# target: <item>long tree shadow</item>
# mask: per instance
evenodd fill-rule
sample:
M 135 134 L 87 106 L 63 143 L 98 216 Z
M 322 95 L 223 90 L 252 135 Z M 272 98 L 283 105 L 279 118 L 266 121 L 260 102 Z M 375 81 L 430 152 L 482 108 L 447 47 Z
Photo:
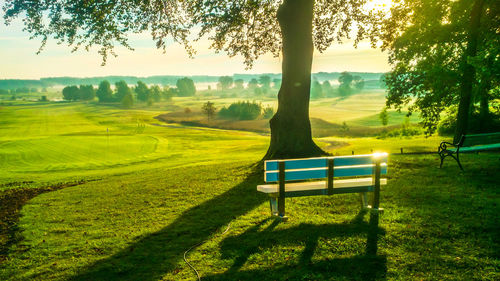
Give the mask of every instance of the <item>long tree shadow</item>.
M 267 220 L 263 221 L 240 235 L 224 239 L 221 246 L 223 258 L 234 258 L 235 261 L 229 270 L 221 274 L 206 276 L 205 280 L 312 280 L 340 279 L 357 280 L 376 280 L 385 279 L 387 269 L 386 264 L 386 256 L 377 256 L 377 248 L 378 236 L 385 233 L 378 225 L 378 215 L 371 213 L 369 223 L 362 221 L 366 211 L 361 211 L 351 223 L 314 225 L 310 224 L 301 224 L 296 227 L 275 231 L 278 221 L 274 221 L 265 228 L 261 229 Z M 313 262 L 313 257 L 320 238 L 346 237 L 366 235 L 367 240 L 364 254 L 347 258 L 338 258 Z M 284 246 L 288 245 L 297 246 L 303 243 L 305 245 L 297 264 L 263 268 L 256 270 L 240 270 L 253 254 L 258 254 L 267 248 L 271 248 L 277 245 Z
M 170 224 L 161 230 L 140 239 L 130 246 L 110 257 L 96 262 L 85 268 L 78 274 L 69 279 L 74 280 L 158 280 L 164 274 L 175 270 L 178 263 L 182 258 L 184 251 L 190 247 L 207 239 L 215 231 L 226 226 L 231 220 L 248 212 L 268 199 L 254 190 L 256 185 L 262 181 L 262 168 L 256 165 L 251 173 L 244 180 L 227 191 L 186 211 Z

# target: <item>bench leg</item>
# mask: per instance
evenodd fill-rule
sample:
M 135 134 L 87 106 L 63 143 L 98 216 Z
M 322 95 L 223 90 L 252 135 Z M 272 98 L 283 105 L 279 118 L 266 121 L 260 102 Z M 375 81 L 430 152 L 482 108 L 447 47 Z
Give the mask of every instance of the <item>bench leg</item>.
M 464 170 L 460 162 L 459 155 L 459 153 L 457 153 L 457 155 L 455 159 L 457 162 L 461 170 L 464 171 Z
M 366 192 L 362 192 L 364 193 L 360 193 L 360 197 L 362 206 L 362 208 L 368 208 L 368 197 Z
M 270 203 L 271 215 L 274 216 L 278 216 L 278 210 L 277 201 L 275 197 L 271 197 L 270 199 Z
M 286 216 L 285 215 L 285 197 L 283 196 L 277 197 L 278 215 L 283 221 L 285 221 L 289 218 Z

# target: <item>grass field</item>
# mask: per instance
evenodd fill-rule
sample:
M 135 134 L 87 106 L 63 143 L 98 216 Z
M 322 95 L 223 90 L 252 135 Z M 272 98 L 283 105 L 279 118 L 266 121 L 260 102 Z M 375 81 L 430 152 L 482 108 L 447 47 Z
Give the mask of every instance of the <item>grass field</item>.
M 407 121 L 406 112 L 388 111 L 388 123 L 384 128 L 379 117 L 380 112 L 385 106 L 385 94 L 384 90 L 370 89 L 346 98 L 327 98 L 310 101 L 310 112 L 313 136 L 317 138 L 332 136 L 359 137 L 376 136 L 383 132 L 400 128 Z M 159 120 L 169 123 L 178 123 L 187 125 L 234 130 L 242 130 L 263 133 L 270 133 L 268 119 L 259 118 L 255 120 L 229 120 L 215 117 L 209 120 L 201 111 L 203 104 L 210 100 L 218 110 L 233 103 L 244 100 L 244 98 L 221 98 L 217 96 L 206 96 L 202 95 L 194 97 L 176 97 L 170 106 L 170 110 L 159 116 Z M 254 101 L 260 103 L 265 107 L 277 108 L 277 98 L 263 97 Z M 421 119 L 414 113 L 407 120 L 414 125 Z M 189 113 L 184 112 L 189 108 Z M 212 91 L 214 95 L 218 91 Z M 347 126 L 347 130 L 342 126 Z
M 14 207 L 17 214 L 0 226 L 10 228 L 0 234 L 0 241 L 6 250 L 0 253 L 0 280 L 196 280 L 196 275 L 183 260 L 184 252 L 194 246 L 186 256 L 205 280 L 496 280 L 500 277 L 500 208 L 499 153 L 485 153 L 463 156 L 465 172 L 461 172 L 453 161 L 448 160 L 443 169 L 437 169 L 439 162 L 437 155 L 397 155 L 402 147 L 405 152 L 435 151 L 442 137 L 386 138 L 352 138 L 328 136 L 316 139 L 322 147 L 334 154 L 358 154 L 380 151 L 390 152 L 388 183 L 382 190 L 381 206 L 386 210 L 378 220 L 360 211 L 357 194 L 287 199 L 288 222 L 283 223 L 270 219 L 267 198 L 254 190 L 262 180 L 262 173 L 255 163 L 265 154 L 269 136 L 248 132 L 163 124 L 153 118 L 159 114 L 184 108 L 190 101 L 177 100 L 174 105 L 158 105 L 149 109 L 122 110 L 114 107 L 80 103 L 50 103 L 10 102 L 0 109 L 0 202 L 24 192 L 53 186 L 55 190 L 26 198 L 26 204 Z M 361 126 L 377 126 L 371 119 L 378 110 L 350 116 Z M 322 112 L 317 117 L 327 121 L 330 114 Z M 313 103 L 316 112 L 323 105 Z M 193 108 L 202 101 L 191 102 Z

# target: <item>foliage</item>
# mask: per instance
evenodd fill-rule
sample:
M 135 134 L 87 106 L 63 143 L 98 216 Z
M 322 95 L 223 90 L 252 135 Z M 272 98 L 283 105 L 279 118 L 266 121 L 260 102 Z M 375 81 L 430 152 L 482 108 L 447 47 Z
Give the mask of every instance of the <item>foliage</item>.
M 355 76 L 353 76 L 353 81 L 352 81 L 354 88 L 358 90 L 359 91 L 363 90 L 364 86 L 365 86 L 365 82 L 363 78 L 361 76 L 357 75 Z
M 244 88 L 244 80 L 242 79 L 238 79 L 234 80 L 234 86 L 235 88 L 240 90 Z
M 410 111 L 420 111 L 427 134 L 434 132 L 444 110 L 452 105 L 463 104 L 465 113 L 469 111 L 467 95 L 480 89 L 498 84 L 499 68 L 498 54 L 498 27 L 500 23 L 498 1 L 478 0 L 441 1 L 420 0 L 416 1 L 399 1 L 393 6 L 390 17 L 385 20 L 381 32 L 383 48 L 389 50 L 389 60 L 393 68 L 391 72 L 386 75 L 384 80 L 388 87 L 387 105 L 400 109 L 408 104 Z M 467 120 L 469 115 L 465 114 L 459 119 Z M 478 25 L 473 28 L 474 14 Z M 479 7 L 479 12 L 474 12 L 474 7 Z
M 249 2 L 227 1 L 212 2 L 203 0 L 187 1 L 169 1 L 145 2 L 138 5 L 132 1 L 110 2 L 104 1 L 76 2 L 67 0 L 55 2 L 41 2 L 34 6 L 30 1 L 25 0 L 19 1 L 9 0 L 4 3 L 5 19 L 7 23 L 20 15 L 25 15 L 24 23 L 27 31 L 34 36 L 42 39 L 42 50 L 48 38 L 53 38 L 77 49 L 98 46 L 105 62 L 109 54 L 114 55 L 113 49 L 116 43 L 130 49 L 127 33 L 137 33 L 150 32 L 158 48 L 165 48 L 169 37 L 184 46 L 189 54 L 193 53 L 188 37 L 191 32 L 199 31 L 195 39 L 211 34 L 209 38 L 213 43 L 212 47 L 216 50 L 224 50 L 231 56 L 239 54 L 243 56 L 246 65 L 250 66 L 261 55 L 269 52 L 277 56 L 281 50 L 281 35 L 276 16 L 280 1 Z M 367 36 L 374 27 L 371 20 L 372 12 L 366 10 L 364 6 L 366 0 L 353 1 L 353 2 L 317 0 L 314 11 L 316 20 L 313 27 L 314 45 L 319 51 L 323 51 L 334 42 L 349 37 L 352 27 L 356 26 L 357 34 L 356 43 L 362 38 Z M 46 21 L 41 19 L 47 17 Z
M 383 131 L 380 136 L 381 138 L 390 137 L 409 137 L 416 136 L 424 134 L 424 133 L 423 129 L 419 126 L 410 124 L 410 122 L 409 117 L 406 117 L 400 128 L 391 130 L 392 131 Z
M 132 95 L 132 92 L 125 81 L 122 80 L 115 83 L 115 85 L 116 91 L 114 95 L 114 99 L 117 101 L 122 102 L 125 96 L 130 95 L 128 94 Z
M 134 98 L 132 94 L 133 93 L 128 93 L 122 98 L 121 103 L 122 107 L 126 109 L 132 108 L 134 103 Z
M 488 114 L 488 118 L 485 120 L 481 118 L 480 114 L 477 110 L 472 112 L 469 118 L 470 127 L 468 133 L 479 133 L 500 132 L 500 114 L 493 111 Z M 458 107 L 454 105 L 447 108 L 444 115 L 441 119 L 438 125 L 437 130 L 438 134 L 444 136 L 452 136 L 456 133 L 457 120 L 456 116 L 457 116 Z M 486 127 L 486 129 L 482 128 Z
M 46 95 L 42 95 L 40 99 L 41 102 L 45 102 L 49 100 L 48 99 Z
M 275 78 L 274 80 L 273 78 L 273 89 L 278 90 L 280 89 L 282 81 L 282 79 Z
M 245 101 L 241 101 L 236 103 L 232 103 L 229 107 L 225 107 L 221 108 L 218 115 L 222 118 L 238 120 L 253 120 L 258 118 L 261 114 L 262 110 L 262 106 L 260 103 Z
M 210 120 L 215 114 L 217 109 L 216 108 L 212 102 L 208 101 L 207 102 L 203 104 L 202 108 L 202 112 L 206 115 L 207 115 L 207 119 Z
M 351 74 L 347 72 L 342 72 L 338 79 L 338 80 L 340 84 L 338 89 L 341 97 L 346 97 L 352 94 L 352 91 L 351 84 L 354 78 L 353 78 L 352 74 Z
M 247 88 L 252 90 L 258 87 L 258 80 L 254 78 L 252 78 L 249 82 Z
M 79 89 L 80 95 L 80 99 L 85 101 L 89 101 L 94 100 L 96 96 L 96 92 L 93 86 L 91 85 L 80 85 Z
M 80 89 L 76 86 L 67 86 L 62 90 L 63 98 L 64 100 L 73 101 L 79 100 L 80 98 Z
M 269 89 L 271 84 L 271 78 L 267 75 L 263 75 L 259 77 L 258 82 L 260 86 L 264 89 Z
M 105 80 L 100 82 L 98 88 L 96 92 L 96 95 L 99 100 L 99 102 L 109 102 L 113 101 L 113 92 L 111 89 L 109 81 Z
M 274 108 L 273 108 L 269 106 L 268 106 L 264 108 L 263 107 L 262 114 L 263 118 L 268 119 L 272 118 L 273 117 L 275 113 Z
M 437 131 L 439 135 L 443 136 L 447 136 L 452 135 L 455 133 L 456 129 L 456 118 L 458 109 L 457 106 L 451 106 L 446 109 L 446 110 L 444 118 L 441 119 L 437 127 Z
M 150 98 L 151 92 L 147 85 L 143 82 L 138 80 L 137 85 L 134 89 L 135 92 L 137 96 L 137 100 L 144 102 L 148 101 Z
M 181 79 L 177 79 L 176 86 L 178 90 L 178 96 L 194 96 L 196 92 L 196 89 L 193 80 L 187 77 L 185 77 Z
M 263 95 L 263 91 L 262 88 L 258 87 L 255 87 L 253 90 L 254 96 L 257 97 L 261 97 Z
M 161 100 L 162 92 L 162 91 L 158 85 L 152 85 L 150 89 L 150 98 L 155 102 L 159 102 Z
M 220 77 L 219 78 L 219 82 L 221 90 L 226 90 L 232 87 L 233 85 L 233 78 L 229 76 L 222 76 Z
M 185 114 L 189 114 L 193 111 L 188 107 L 185 107 L 187 108 L 184 108 L 184 112 Z
M 322 85 L 322 88 L 324 93 L 326 97 L 333 97 L 335 95 L 334 90 L 329 81 L 327 80 L 325 80 Z
M 311 87 L 311 99 L 319 99 L 325 97 L 325 94 L 321 85 L 316 79 L 312 84 Z
M 389 117 L 387 111 L 387 107 L 384 107 L 382 111 L 381 111 L 379 115 L 379 119 L 380 119 L 383 126 L 385 126 L 389 123 L 388 122 Z
M 345 133 L 349 131 L 350 129 L 347 123 L 345 122 L 347 121 L 343 121 L 341 128 L 341 131 Z

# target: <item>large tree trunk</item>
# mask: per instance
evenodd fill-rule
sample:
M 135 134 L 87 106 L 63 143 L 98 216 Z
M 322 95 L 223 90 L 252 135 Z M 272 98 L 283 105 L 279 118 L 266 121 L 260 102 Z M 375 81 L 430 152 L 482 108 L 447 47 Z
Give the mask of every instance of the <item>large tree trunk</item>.
M 480 22 L 484 4 L 484 0 L 476 0 L 473 5 L 471 12 L 470 23 L 467 46 L 464 55 L 464 63 L 460 88 L 460 98 L 457 119 L 457 125 L 454 138 L 454 142 L 457 143 L 462 135 L 467 133 L 468 125 L 468 121 L 470 114 L 470 109 L 472 94 L 472 90 L 475 77 L 475 68 L 467 60 L 468 58 L 476 56 L 477 52 L 477 47 L 479 34 Z
M 491 124 L 489 109 L 489 98 L 488 94 L 491 86 L 490 80 L 488 79 L 485 81 L 481 81 L 478 91 L 480 101 L 479 128 L 481 133 L 489 132 L 488 131 L 489 127 Z
M 323 155 L 327 154 L 313 142 L 309 117 L 309 108 L 311 77 L 311 71 L 313 51 L 312 32 L 313 6 L 313 0 L 285 0 L 278 10 L 278 19 L 282 33 L 283 45 L 282 82 L 278 97 L 278 108 L 277 112 L 270 121 L 271 135 L 270 145 L 264 159 L 297 158 Z

